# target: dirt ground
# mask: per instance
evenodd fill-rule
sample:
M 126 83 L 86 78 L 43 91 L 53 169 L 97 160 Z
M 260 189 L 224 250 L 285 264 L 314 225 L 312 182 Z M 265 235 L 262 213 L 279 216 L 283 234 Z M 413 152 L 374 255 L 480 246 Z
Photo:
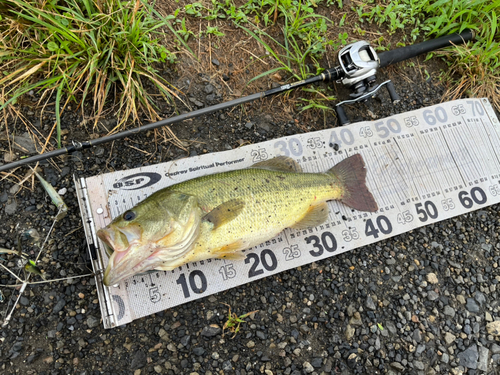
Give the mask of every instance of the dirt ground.
M 427 342 L 428 356 L 422 359 L 427 372 L 402 364 L 403 368 L 390 364 L 412 355 L 410 344 L 397 335 L 383 337 L 375 356 L 359 350 L 360 346 L 343 340 L 349 305 L 364 300 L 367 291 L 375 288 L 379 301 L 389 299 L 396 306 L 380 314 L 385 319 L 398 322 L 396 297 L 375 282 L 381 278 L 375 275 L 382 263 L 377 254 L 413 240 L 403 235 L 366 248 L 357 250 L 322 262 L 261 280 L 151 316 L 112 330 L 104 330 L 100 322 L 100 314 L 94 279 L 88 278 L 28 287 L 16 308 L 9 324 L 1 330 L 0 367 L 4 374 L 143 374 L 154 373 L 299 374 L 303 373 L 368 374 L 384 373 L 431 374 L 438 360 L 439 335 Z M 169 126 L 172 132 L 162 129 L 138 134 L 109 144 L 40 163 L 42 174 L 57 190 L 66 189 L 64 199 L 70 210 L 67 218 L 56 224 L 45 248 L 42 265 L 49 278 L 72 276 L 90 272 L 90 265 L 72 176 L 84 177 L 197 155 L 231 149 L 283 136 L 339 126 L 334 111 L 309 111 L 300 113 L 297 106 L 306 93 L 296 90 Z M 225 20 L 203 21 L 196 26 L 191 18 L 189 27 L 194 29 L 216 24 L 226 37 L 208 36 L 189 42 L 199 61 L 194 60 L 184 49 L 178 53 L 178 65 L 162 67 L 162 73 L 182 93 L 176 107 L 160 101 L 161 114 L 165 117 L 224 102 L 290 82 L 286 76 L 265 77 L 248 84 L 251 79 L 275 66 L 263 48 L 244 32 Z M 424 62 L 424 56 L 380 70 L 377 81 L 392 80 L 402 101 L 394 106 L 384 90 L 377 98 L 346 108 L 352 122 L 377 119 L 450 100 L 445 95 L 447 82 L 440 81 L 440 72 L 448 67 L 438 57 Z M 19 234 L 30 228 L 38 229 L 43 238 L 50 228 L 55 210 L 44 191 L 29 173 L 29 168 L 22 167 L 10 175 L 3 174 L 0 189 L 1 248 L 16 248 Z M 54 104 L 47 106 L 43 112 L 27 99 L 19 108 L 24 118 L 9 118 L 8 132 L 21 136 L 38 132 L 47 135 L 54 117 Z M 110 113 L 94 130 L 78 110 L 69 107 L 63 114 L 64 144 L 104 136 L 117 121 Z M 221 303 L 228 303 L 241 313 L 256 310 L 264 311 L 242 327 L 242 333 L 232 340 L 219 334 L 228 309 Z M 339 272 L 345 283 L 343 294 L 350 297 L 352 303 L 341 299 L 330 306 L 329 293 L 334 293 L 318 273 L 318 269 Z M 4 301 L 0 306 L 4 318 L 18 292 L 5 286 L 16 282 L 12 276 L 2 270 L 0 280 Z M 396 42 L 398 35 L 385 35 L 372 25 L 366 25 L 365 39 L 373 41 L 383 34 L 387 41 Z M 340 84 L 320 84 L 340 100 L 348 98 L 349 91 Z M 329 306 L 307 312 L 303 299 L 312 294 Z M 346 272 L 350 264 L 361 259 L 368 260 L 367 268 L 358 275 Z M 184 2 L 157 1 L 157 9 L 167 14 Z M 331 50 L 324 58 L 325 67 L 336 66 L 336 51 Z M 480 223 L 471 215 L 459 219 L 472 228 L 480 228 Z M 14 256 L 4 256 L 4 264 L 19 273 Z M 322 13 L 336 21 L 343 15 L 323 7 Z M 0 144 L 3 155 L 14 145 L 3 137 Z M 23 240 L 23 251 L 34 254 L 36 248 Z M 443 374 L 451 373 L 452 362 L 441 364 Z M 288 349 L 279 350 L 277 343 L 288 337 Z M 284 321 L 278 321 L 273 311 L 279 311 L 283 304 Z M 16 146 L 13 153 L 20 157 L 26 153 L 26 148 Z M 355 337 L 361 342 L 369 336 L 368 328 Z M 220 327 L 212 336 L 206 332 L 210 324 Z M 273 26 L 267 32 L 279 38 L 279 27 Z M 495 222 L 496 206 L 485 210 Z M 409 250 L 408 259 L 418 256 L 418 249 Z M 454 220 L 442 222 L 441 227 L 454 227 Z M 312 360 L 316 358 L 325 358 L 317 368 Z M 314 371 L 309 371 L 304 361 L 313 362 Z M 333 35 L 346 30 L 346 26 L 332 30 Z M 41 148 L 35 138 L 32 154 Z M 315 328 L 305 331 L 300 324 L 308 324 Z M 322 310 L 331 312 L 324 323 Z M 483 267 L 494 260 L 485 258 Z M 351 356 L 356 351 L 358 360 Z

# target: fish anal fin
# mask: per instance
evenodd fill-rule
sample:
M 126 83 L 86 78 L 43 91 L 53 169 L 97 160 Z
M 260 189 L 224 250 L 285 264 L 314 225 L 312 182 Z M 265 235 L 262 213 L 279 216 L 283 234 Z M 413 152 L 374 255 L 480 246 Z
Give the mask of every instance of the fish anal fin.
M 360 211 L 374 212 L 378 210 L 378 206 L 372 194 L 368 189 L 366 182 L 366 173 L 365 164 L 361 154 L 355 154 L 345 159 L 330 169 L 327 173 L 336 176 L 343 186 L 344 190 L 343 196 L 338 199 L 348 206 Z
M 214 257 L 219 258 L 233 260 L 240 260 L 246 257 L 241 251 L 246 249 L 245 242 L 241 239 L 234 242 L 224 246 L 219 249 L 213 250 L 212 253 Z
M 291 172 L 302 172 L 301 166 L 293 159 L 289 157 L 285 156 L 278 156 L 268 160 L 262 161 L 252 165 L 250 168 L 272 170 L 270 171 Z
M 232 200 L 228 201 L 221 204 L 215 208 L 213 210 L 203 217 L 203 220 L 212 223 L 214 230 L 237 217 L 245 207 L 244 201 L 237 199 Z
M 303 229 L 313 227 L 319 225 L 323 223 L 327 220 L 329 212 L 328 206 L 326 202 L 317 205 L 311 206 L 302 219 L 301 219 L 290 228 L 297 229 Z

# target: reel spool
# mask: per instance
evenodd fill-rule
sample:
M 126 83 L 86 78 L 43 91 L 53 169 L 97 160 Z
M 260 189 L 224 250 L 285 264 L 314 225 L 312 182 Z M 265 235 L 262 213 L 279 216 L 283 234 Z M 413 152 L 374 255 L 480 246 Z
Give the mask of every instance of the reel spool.
M 380 66 L 380 61 L 376 52 L 366 41 L 359 41 L 346 46 L 339 52 L 338 57 L 342 78 L 337 81 L 348 87 L 353 91 L 350 95 L 353 99 L 344 101 L 336 105 L 336 110 L 340 125 L 345 125 L 351 123 L 341 105 L 365 101 L 372 97 L 374 97 L 376 93 L 382 86 L 386 87 L 393 103 L 396 104 L 400 99 L 395 90 L 393 83 L 389 80 L 377 85 L 376 82 L 376 76 L 377 70 Z

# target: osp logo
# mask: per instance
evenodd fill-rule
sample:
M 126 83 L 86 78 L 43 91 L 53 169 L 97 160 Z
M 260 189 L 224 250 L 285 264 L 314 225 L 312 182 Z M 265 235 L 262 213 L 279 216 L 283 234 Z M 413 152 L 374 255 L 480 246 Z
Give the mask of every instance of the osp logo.
M 144 172 L 124 177 L 113 184 L 114 188 L 126 190 L 135 190 L 147 187 L 152 185 L 156 183 L 161 179 L 161 175 L 157 173 L 151 172 Z

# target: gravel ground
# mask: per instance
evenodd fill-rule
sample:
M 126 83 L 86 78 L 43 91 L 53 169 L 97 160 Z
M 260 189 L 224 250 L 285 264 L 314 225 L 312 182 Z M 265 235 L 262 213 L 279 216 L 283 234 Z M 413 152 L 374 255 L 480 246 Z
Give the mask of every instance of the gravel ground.
M 500 254 L 498 205 L 455 218 L 431 225 L 337 256 L 260 280 L 174 308 L 111 330 L 103 330 L 94 280 L 90 277 L 27 287 L 9 323 L 1 332 L 0 369 L 5 374 L 287 374 L 500 374 L 500 287 Z M 88 273 L 90 267 L 72 175 L 86 176 L 236 147 L 243 141 L 254 143 L 315 128 L 298 114 L 285 121 L 258 102 L 245 108 L 212 115 L 171 127 L 179 138 L 186 140 L 202 139 L 207 143 L 193 143 L 187 152 L 164 143 L 152 141 L 153 134 L 144 134 L 68 157 L 54 165 L 47 162 L 42 166 L 43 176 L 58 189 L 67 188 L 64 198 L 69 208 L 68 216 L 56 225 L 43 253 L 42 268 L 51 279 Z M 16 248 L 18 234 L 33 227 L 44 237 L 50 228 L 55 211 L 38 183 L 32 192 L 4 179 L 0 184 L 1 248 Z M 375 100 L 350 112 L 353 120 L 379 118 L 438 103 L 443 99 L 443 88 L 435 78 L 414 84 L 392 73 L 403 102 L 393 107 L 384 95 L 382 102 Z M 196 107 L 221 102 L 223 95 L 221 85 L 200 74 L 190 85 L 189 98 Z M 229 311 L 226 303 L 239 315 L 256 310 L 242 325 L 236 337 L 221 332 Z M 77 114 L 67 114 L 63 124 L 72 130 L 71 139 L 86 139 L 85 131 Z M 12 290 L 3 285 L 15 283 L 9 274 L 2 272 L 0 282 L 5 301 L 0 306 L 2 313 L 12 306 Z M 17 272 L 15 257 L 3 255 L 3 263 Z M 37 248 L 23 240 L 23 251 L 33 253 Z M 439 67 L 427 62 L 426 69 L 435 77 Z M 25 108 L 26 116 L 36 121 L 36 114 Z M 103 125 L 114 125 L 112 118 Z

